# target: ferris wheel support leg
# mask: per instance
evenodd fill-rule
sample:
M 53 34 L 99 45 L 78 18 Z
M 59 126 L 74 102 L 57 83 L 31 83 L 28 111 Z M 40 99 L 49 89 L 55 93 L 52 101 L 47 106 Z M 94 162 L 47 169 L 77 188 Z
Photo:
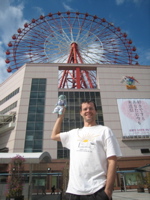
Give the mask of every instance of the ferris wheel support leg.
M 81 89 L 80 78 L 81 80 L 81 71 L 79 67 L 77 67 L 76 70 L 76 79 L 77 89 Z

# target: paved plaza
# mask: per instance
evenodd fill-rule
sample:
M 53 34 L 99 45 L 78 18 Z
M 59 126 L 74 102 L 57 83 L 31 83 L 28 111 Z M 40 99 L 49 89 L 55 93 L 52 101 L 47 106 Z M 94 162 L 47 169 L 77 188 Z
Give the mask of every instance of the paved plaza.
M 147 190 L 146 189 L 144 193 L 138 193 L 136 189 L 134 190 L 129 190 L 125 192 L 117 191 L 118 190 L 114 191 L 113 196 L 113 200 L 150 200 L 150 192 L 149 194 Z

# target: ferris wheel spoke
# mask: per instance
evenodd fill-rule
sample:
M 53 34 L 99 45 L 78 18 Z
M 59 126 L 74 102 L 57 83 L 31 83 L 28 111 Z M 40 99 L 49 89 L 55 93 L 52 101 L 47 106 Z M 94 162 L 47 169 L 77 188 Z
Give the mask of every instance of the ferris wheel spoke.
M 93 40 L 91 37 L 90 39 L 88 33 L 87 33 L 84 35 L 78 40 L 79 44 L 84 45 L 84 44 L 88 44 L 89 47 L 91 42 L 92 44 L 95 43 L 96 38 L 97 37 L 93 36 Z M 88 42 L 87 43 L 87 41 L 88 41 Z
M 99 59 L 97 57 L 97 59 L 92 57 L 88 54 L 84 53 L 83 57 L 85 62 L 88 63 L 99 63 Z
M 61 20 L 61 26 L 63 31 L 64 27 L 63 29 L 65 23 L 65 27 L 68 27 L 68 30 L 70 30 L 71 34 L 71 41 L 73 41 L 72 29 L 72 25 L 68 22 L 70 21 L 67 21 L 65 17 L 62 15 L 61 14 L 62 18 L 60 18 Z M 69 39 L 70 41 L 70 38 L 68 38 Z M 75 22 L 75 19 L 74 20 Z M 66 35 L 67 35 L 67 34 L 66 33 Z

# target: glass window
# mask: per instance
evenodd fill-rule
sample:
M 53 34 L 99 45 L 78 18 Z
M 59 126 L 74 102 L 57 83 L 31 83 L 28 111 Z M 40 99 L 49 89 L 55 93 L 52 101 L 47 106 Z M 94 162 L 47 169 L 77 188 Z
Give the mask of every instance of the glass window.
M 38 91 L 38 85 L 32 85 L 31 87 L 31 91 Z
M 84 92 L 81 92 L 80 94 L 80 98 L 83 99 L 85 99 Z
M 39 87 L 38 91 L 45 91 L 45 85 L 39 85 Z
M 58 149 L 63 148 L 62 145 L 62 143 L 60 142 L 58 142 Z
M 44 105 L 45 103 L 45 99 L 39 99 L 38 97 L 37 101 L 37 105 Z
M 35 124 L 35 130 L 43 130 L 43 123 L 38 123 L 40 122 L 36 123 Z
M 30 105 L 36 105 L 37 103 L 37 99 L 30 99 Z
M 79 98 L 79 92 L 75 92 L 75 98 Z
M 17 101 L 15 102 L 9 106 L 5 108 L 5 109 L 0 111 L 0 114 L 4 114 L 8 112 L 14 108 L 17 107 Z
M 30 130 L 35 130 L 35 123 L 33 122 L 34 123 L 31 122 L 27 122 L 27 128 L 25 129 Z
M 42 145 L 42 140 L 34 140 L 34 149 L 41 149 Z
M 46 80 L 47 79 L 32 79 L 31 91 L 30 96 L 29 106 L 27 123 L 26 134 L 25 144 L 24 151 L 27 152 L 38 152 L 42 151 L 42 143 L 43 135 L 44 117 L 45 98 Z
M 38 94 L 38 98 L 45 98 L 45 92 L 39 92 Z
M 43 137 L 43 131 L 41 130 L 42 131 L 36 130 L 35 133 L 34 138 L 37 139 L 42 139 Z
M 95 93 L 94 92 L 90 92 L 91 99 L 95 99 Z
M 89 92 L 85 92 L 85 99 L 90 99 L 90 93 Z
M 35 85 L 33 84 L 38 85 L 39 79 L 32 79 L 32 85 Z
M 0 105 L 1 105 L 7 101 L 18 93 L 19 93 L 19 88 L 17 88 L 17 89 L 4 98 L 0 101 Z
M 43 84 L 46 85 L 46 79 L 39 79 L 39 84 Z
M 68 150 L 64 150 L 64 158 L 69 158 L 69 151 Z
M 37 114 L 36 116 L 36 120 L 34 121 L 43 121 L 44 119 L 44 115 L 42 114 Z
M 36 113 L 40 113 L 40 114 L 44 113 L 44 106 L 39 106 L 37 107 L 36 108 Z
M 34 114 L 28 114 L 28 121 L 35 121 L 35 119 L 36 115 Z
M 72 98 L 74 98 L 74 92 L 69 92 L 69 96 L 70 100 Z
M 42 147 L 39 149 L 33 149 L 32 152 L 40 152 L 42 148 Z
M 36 106 L 34 105 L 30 105 L 29 108 L 28 112 L 31 113 L 35 113 L 36 111 Z
M 102 115 L 102 106 L 97 106 L 97 110 L 100 115 Z
M 57 158 L 64 158 L 63 155 L 63 150 L 59 150 L 58 148 L 57 153 Z
M 37 98 L 38 94 L 37 92 L 32 92 L 31 91 L 30 98 Z
M 95 99 L 95 104 L 96 102 L 97 107 L 101 105 L 101 103 L 99 99 Z
M 26 136 L 34 136 L 34 131 L 26 131 Z
M 27 148 L 27 146 L 24 151 L 25 152 L 33 152 L 33 148 L 29 147 L 31 148 Z
M 33 136 L 29 135 L 30 136 L 26 136 L 26 140 L 29 141 L 33 141 Z
M 33 146 L 33 140 L 31 141 L 26 140 L 25 146 L 27 147 L 25 148 L 29 148 Z

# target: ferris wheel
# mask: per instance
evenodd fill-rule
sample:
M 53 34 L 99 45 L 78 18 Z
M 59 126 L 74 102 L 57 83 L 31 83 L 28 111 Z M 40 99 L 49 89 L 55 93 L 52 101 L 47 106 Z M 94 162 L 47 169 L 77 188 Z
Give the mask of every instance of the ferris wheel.
M 50 13 L 45 16 L 41 15 L 38 19 L 32 19 L 30 23 L 25 23 L 23 29 L 20 28 L 16 31 L 19 33 L 12 36 L 13 40 L 8 43 L 8 49 L 6 52 L 7 57 L 5 61 L 8 65 L 7 71 L 11 72 L 16 70 L 26 63 L 73 63 L 76 68 L 64 70 L 59 70 L 59 79 L 58 88 L 96 88 L 96 74 L 94 70 L 84 70 L 79 68 L 77 64 L 108 64 L 133 65 L 137 64 L 138 55 L 136 53 L 136 48 L 132 44 L 132 40 L 128 39 L 126 33 L 123 33 L 119 27 L 115 27 L 112 23 L 106 21 L 106 19 L 90 15 L 87 13 L 71 12 L 66 12 Z

